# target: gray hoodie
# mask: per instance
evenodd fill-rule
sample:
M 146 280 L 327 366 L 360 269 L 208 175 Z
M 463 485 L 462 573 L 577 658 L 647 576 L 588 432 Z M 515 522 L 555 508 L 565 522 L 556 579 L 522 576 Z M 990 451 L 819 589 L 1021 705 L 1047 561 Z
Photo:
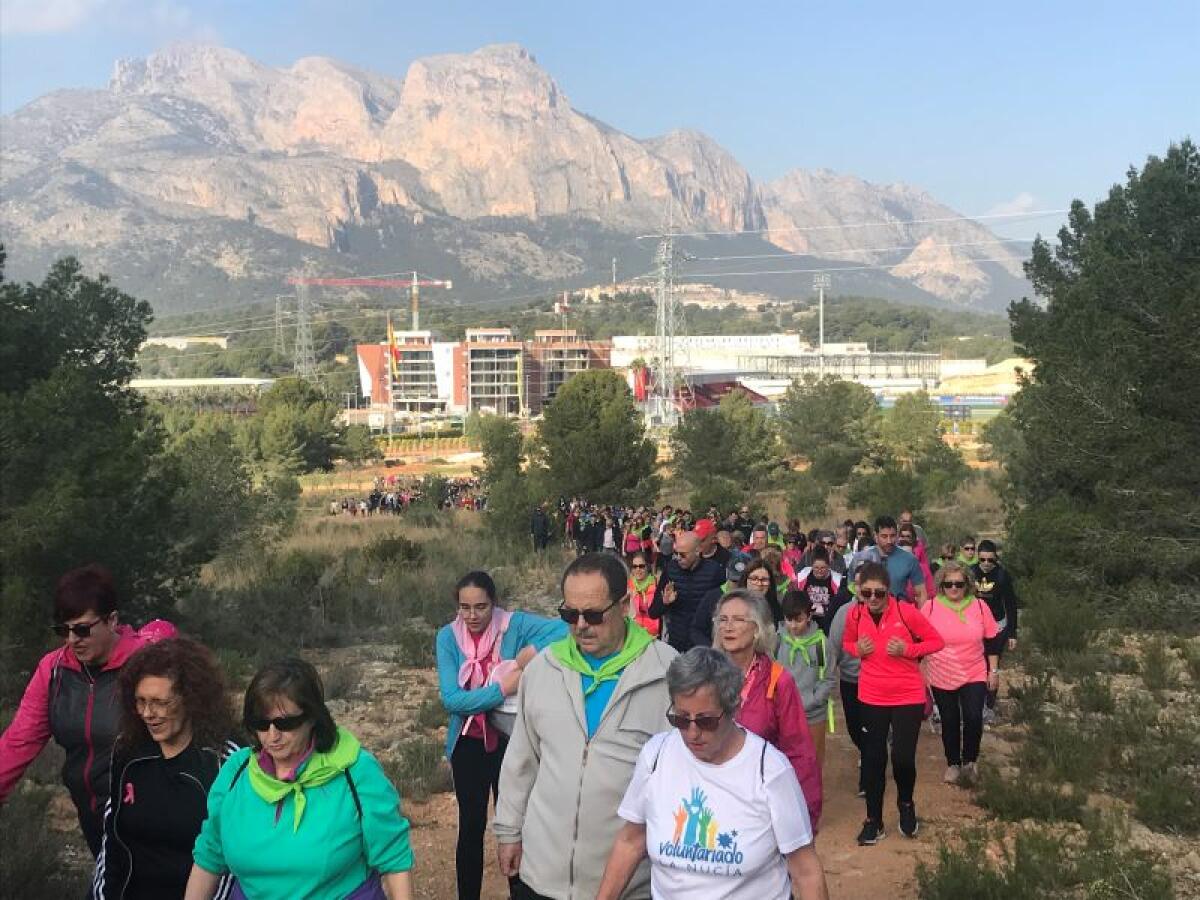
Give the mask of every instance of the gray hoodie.
M 808 628 L 799 640 L 804 642 L 805 650 L 794 647 L 789 643 L 792 639 L 785 623 L 778 630 L 780 640 L 775 657 L 792 675 L 801 696 L 810 727 L 825 720 L 828 713 L 828 704 L 834 684 L 835 665 L 830 643 L 814 620 L 810 622 Z
M 857 684 L 859 679 L 860 663 L 859 658 L 846 653 L 843 648 L 843 641 L 848 612 L 860 602 L 856 598 L 849 603 L 843 604 L 835 614 L 830 626 L 829 640 L 831 655 L 836 661 L 839 680 L 847 682 Z
M 676 652 L 664 642 L 656 641 L 623 670 L 595 733 L 588 739 L 580 674 L 564 667 L 551 652 L 543 652 L 528 665 L 521 679 L 516 720 L 502 766 L 493 830 L 499 843 L 523 842 L 519 878 L 537 893 L 558 900 L 594 900 L 615 837 L 623 822 L 616 814 L 642 747 L 652 735 L 668 729 L 666 714 L 670 705 L 665 673 Z M 622 897 L 649 898 L 650 892 L 648 863 L 642 862 Z

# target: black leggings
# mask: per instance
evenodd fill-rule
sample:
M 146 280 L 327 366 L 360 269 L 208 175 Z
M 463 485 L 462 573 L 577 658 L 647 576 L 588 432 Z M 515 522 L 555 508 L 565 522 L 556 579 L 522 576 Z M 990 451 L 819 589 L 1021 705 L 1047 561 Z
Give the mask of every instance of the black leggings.
M 479 900 L 482 886 L 484 858 L 484 837 L 488 815 L 489 797 L 498 799 L 498 784 L 500 769 L 508 739 L 501 733 L 497 748 L 490 753 L 485 751 L 483 739 L 463 736 L 458 739 L 451 758 L 451 765 L 459 819 L 456 853 L 456 873 L 459 900 Z
M 885 789 L 889 730 L 892 744 L 891 755 L 893 778 L 897 786 L 898 804 L 911 803 L 916 779 L 916 750 L 925 704 L 894 706 L 879 706 L 861 703 L 864 729 L 862 753 L 863 757 L 863 779 L 866 796 L 867 819 L 877 822 L 882 822 L 882 808 Z
M 983 712 L 987 691 L 986 682 L 971 682 L 963 685 L 955 690 L 944 690 L 934 687 L 932 692 L 941 716 L 942 740 L 948 765 L 956 766 L 977 761 L 983 731 Z
M 847 733 L 855 746 L 861 754 L 863 747 L 863 726 L 862 705 L 858 699 L 858 682 L 851 682 L 839 679 L 839 684 Z

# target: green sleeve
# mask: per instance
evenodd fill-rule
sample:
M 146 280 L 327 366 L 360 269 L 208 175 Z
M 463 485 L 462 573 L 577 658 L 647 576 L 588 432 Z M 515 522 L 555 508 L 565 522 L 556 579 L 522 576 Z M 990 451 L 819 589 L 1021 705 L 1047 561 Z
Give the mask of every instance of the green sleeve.
M 350 771 L 362 808 L 362 831 L 368 869 L 386 874 L 408 871 L 413 867 L 414 860 L 409 837 L 410 826 L 401 809 L 400 797 L 374 756 L 363 749 Z
M 207 803 L 207 815 L 194 846 L 193 859 L 199 867 L 213 874 L 222 875 L 229 872 L 225 857 L 221 833 L 221 812 L 235 776 L 246 762 L 251 752 L 250 748 L 243 748 L 229 757 L 222 766 L 208 794 Z M 247 776 L 244 770 L 241 775 L 242 780 Z

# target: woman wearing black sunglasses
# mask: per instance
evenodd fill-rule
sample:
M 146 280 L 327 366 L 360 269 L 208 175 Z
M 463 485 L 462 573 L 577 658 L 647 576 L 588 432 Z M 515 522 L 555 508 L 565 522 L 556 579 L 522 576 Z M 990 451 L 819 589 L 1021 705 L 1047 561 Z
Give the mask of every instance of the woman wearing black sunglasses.
M 399 797 L 378 762 L 347 729 L 337 727 L 325 703 L 321 680 L 310 663 L 292 658 L 267 665 L 253 678 L 244 698 L 243 721 L 254 745 L 229 757 L 209 792 L 208 814 L 198 838 L 184 900 L 213 900 L 223 875 L 231 874 L 238 880 L 230 896 L 236 900 L 259 897 L 303 897 L 318 900 L 412 900 L 410 872 L 413 864 L 408 822 L 401 813 Z
M 65 641 L 63 646 L 45 655 L 36 669 L 13 720 L 0 739 L 0 805 L 51 737 L 67 752 L 62 775 L 77 812 L 80 825 L 93 856 L 99 853 L 103 829 L 104 800 L 108 796 L 111 753 L 119 728 L 118 675 L 127 661 L 147 638 L 118 623 L 117 594 L 112 574 L 97 564 L 66 572 L 57 583 L 54 599 L 54 633 Z
M 617 814 L 625 821 L 614 842 L 597 895 L 598 900 L 619 900 L 641 862 L 649 856 L 654 897 L 717 896 L 734 900 L 826 900 L 828 892 L 802 790 L 788 758 L 765 740 L 735 723 L 741 701 L 743 674 L 726 656 L 713 648 L 696 647 L 673 660 L 666 675 L 671 707 L 667 717 L 674 730 L 653 736 L 644 746 Z

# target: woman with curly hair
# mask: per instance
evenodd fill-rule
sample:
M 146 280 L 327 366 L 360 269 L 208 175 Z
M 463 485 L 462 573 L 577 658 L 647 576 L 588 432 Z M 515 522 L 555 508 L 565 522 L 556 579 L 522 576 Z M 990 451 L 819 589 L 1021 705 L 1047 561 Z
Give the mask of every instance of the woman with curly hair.
M 92 900 L 145 900 L 182 897 L 192 866 L 192 849 L 206 815 L 208 794 L 224 759 L 238 748 L 229 740 L 234 728 L 224 679 L 210 650 L 187 638 L 174 638 L 146 646 L 131 657 L 122 670 L 118 684 L 121 726 L 113 751 L 111 787 L 104 815 L 102 844 L 93 880 Z M 229 884 L 222 884 L 218 897 L 227 896 Z

